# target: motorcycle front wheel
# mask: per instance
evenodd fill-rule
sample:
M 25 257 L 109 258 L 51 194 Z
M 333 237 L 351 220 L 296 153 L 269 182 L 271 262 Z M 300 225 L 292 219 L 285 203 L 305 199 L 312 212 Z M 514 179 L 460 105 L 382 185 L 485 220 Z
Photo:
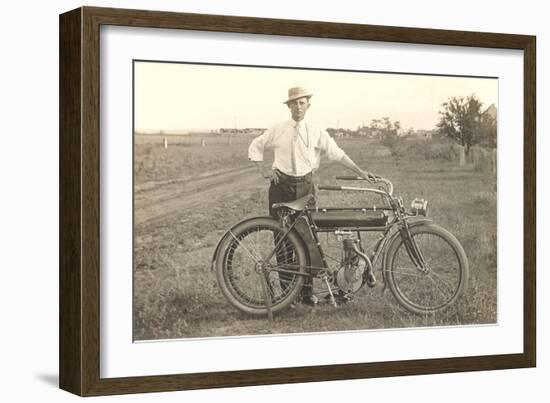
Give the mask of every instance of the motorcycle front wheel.
M 305 273 L 307 262 L 307 254 L 301 238 L 293 230 L 283 239 L 285 231 L 276 220 L 266 217 L 259 217 L 239 224 L 227 233 L 221 243 L 219 257 L 216 263 L 216 271 L 218 283 L 223 294 L 234 307 L 250 315 L 261 316 L 267 314 L 266 295 L 262 283 L 265 279 L 266 290 L 269 294 L 272 313 L 276 313 L 288 307 L 298 296 L 304 282 L 304 276 L 297 273 Z M 276 271 L 277 268 L 288 270 L 292 273 L 281 273 Z M 277 244 L 277 250 L 270 259 L 266 260 Z M 268 268 L 267 272 L 258 269 L 262 264 Z
M 438 312 L 453 304 L 464 291 L 467 283 L 469 270 L 467 258 L 463 248 L 459 242 L 451 233 L 440 227 L 433 224 L 421 224 L 410 228 L 410 237 L 401 235 L 395 238 L 389 247 L 385 268 L 390 289 L 399 303 L 408 310 L 417 314 L 426 314 Z M 420 255 L 424 264 L 419 264 L 419 259 L 415 258 L 415 254 Z

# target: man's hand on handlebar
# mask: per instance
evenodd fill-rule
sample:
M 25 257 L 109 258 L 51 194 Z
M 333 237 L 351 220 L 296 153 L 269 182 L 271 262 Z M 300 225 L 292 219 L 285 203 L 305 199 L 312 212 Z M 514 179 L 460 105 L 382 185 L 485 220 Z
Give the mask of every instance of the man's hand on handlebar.
M 367 171 L 363 170 L 362 169 L 360 176 L 364 179 L 371 182 L 375 182 L 375 181 L 380 178 L 376 175 Z

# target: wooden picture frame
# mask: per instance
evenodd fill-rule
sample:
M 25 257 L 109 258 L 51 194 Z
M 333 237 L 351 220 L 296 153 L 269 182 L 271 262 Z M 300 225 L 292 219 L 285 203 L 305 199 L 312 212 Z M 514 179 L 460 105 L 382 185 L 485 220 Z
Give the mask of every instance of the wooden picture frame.
M 60 15 L 60 296 L 60 388 L 79 395 L 86 396 L 303 382 L 518 368 L 536 366 L 536 142 L 536 42 L 534 36 L 319 22 L 134 10 L 82 7 Z M 523 353 L 449 358 L 248 370 L 114 378 L 100 378 L 100 279 L 99 275 L 100 219 L 100 148 L 99 141 L 100 85 L 100 29 L 102 25 L 195 30 L 223 33 L 243 33 L 422 44 L 523 50 L 524 117 L 524 191 Z

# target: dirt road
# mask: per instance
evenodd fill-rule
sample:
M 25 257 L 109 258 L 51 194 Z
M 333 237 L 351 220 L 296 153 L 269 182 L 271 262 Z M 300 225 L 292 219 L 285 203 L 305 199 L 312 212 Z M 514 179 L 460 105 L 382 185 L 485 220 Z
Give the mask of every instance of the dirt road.
M 154 181 L 136 185 L 136 190 L 134 194 L 134 222 L 136 227 L 173 218 L 176 215 L 193 208 L 219 205 L 222 199 L 227 200 L 228 195 L 237 189 L 241 192 L 253 191 L 266 186 L 259 177 L 254 166 L 244 166 L 228 170 L 213 172 L 199 177 L 178 179 L 167 181 Z

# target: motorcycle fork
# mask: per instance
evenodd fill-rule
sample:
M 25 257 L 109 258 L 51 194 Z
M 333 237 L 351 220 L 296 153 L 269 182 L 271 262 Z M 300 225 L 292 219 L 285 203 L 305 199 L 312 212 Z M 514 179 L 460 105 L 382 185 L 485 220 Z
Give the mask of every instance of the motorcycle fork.
M 401 236 L 404 243 L 406 251 L 418 270 L 425 272 L 427 269 L 425 260 L 421 251 L 416 242 L 412 236 L 410 232 L 409 227 L 406 221 L 404 221 L 404 225 L 400 229 Z

